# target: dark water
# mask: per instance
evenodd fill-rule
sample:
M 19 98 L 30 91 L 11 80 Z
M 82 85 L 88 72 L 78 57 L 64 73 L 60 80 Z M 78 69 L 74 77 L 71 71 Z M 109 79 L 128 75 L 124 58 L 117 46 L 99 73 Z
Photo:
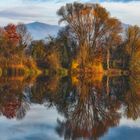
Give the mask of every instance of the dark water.
M 90 79 L 86 80 L 81 78 L 76 82 L 69 77 L 60 78 L 59 76 L 54 76 L 48 77 L 42 76 L 38 78 L 30 80 L 28 79 L 24 80 L 19 77 L 1 77 L 0 80 L 0 140 L 69 140 L 136 140 L 140 140 L 140 83 L 138 78 L 134 78 L 126 76 L 112 77 L 103 77 L 102 80 L 97 79 L 91 80 Z

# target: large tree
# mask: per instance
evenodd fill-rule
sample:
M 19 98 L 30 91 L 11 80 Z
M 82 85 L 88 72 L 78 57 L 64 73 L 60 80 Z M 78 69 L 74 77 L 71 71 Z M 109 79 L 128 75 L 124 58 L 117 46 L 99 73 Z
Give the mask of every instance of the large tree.
M 108 51 L 106 52 L 110 53 L 109 52 L 110 47 L 114 46 L 114 43 L 116 46 L 116 40 L 120 39 L 121 25 L 120 21 L 115 18 L 111 17 L 108 11 L 104 8 L 98 4 L 86 4 L 76 3 L 76 2 L 72 4 L 67 4 L 59 9 L 57 13 L 61 17 L 60 22 L 65 22 L 65 24 L 68 24 L 73 34 L 73 38 L 75 38 L 79 47 L 83 47 L 84 48 L 80 50 L 86 51 L 85 50 L 91 55 L 94 56 L 99 47 L 106 47 Z M 82 63 L 83 63 L 84 59 L 88 59 L 83 55 L 88 53 L 83 52 L 81 56 L 83 57 Z M 109 60 L 109 55 L 107 55 L 107 60 Z M 84 49 L 87 48 L 89 49 Z

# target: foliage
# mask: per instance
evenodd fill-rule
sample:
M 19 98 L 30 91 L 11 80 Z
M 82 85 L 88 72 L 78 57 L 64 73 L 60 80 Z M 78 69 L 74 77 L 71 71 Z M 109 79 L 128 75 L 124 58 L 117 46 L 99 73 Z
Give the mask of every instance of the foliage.
M 109 12 L 105 8 L 98 4 L 94 4 L 80 3 L 75 2 L 67 4 L 59 9 L 57 13 L 60 18 L 60 22 L 65 22 L 66 26 L 59 31 L 57 37 L 50 37 L 45 40 L 32 40 L 31 36 L 26 27 L 23 23 L 19 23 L 18 25 L 10 24 L 5 27 L 0 28 L 0 68 L 15 68 L 19 69 L 24 67 L 29 69 L 25 72 L 34 72 L 30 69 L 37 69 L 37 67 L 43 71 L 49 74 L 56 73 L 66 73 L 69 71 L 64 68 L 70 69 L 74 73 L 90 73 L 95 74 L 100 73 L 104 74 L 113 72 L 118 73 L 123 72 L 120 70 L 128 70 L 139 73 L 139 65 L 140 28 L 137 26 L 129 26 L 126 30 L 124 36 L 122 34 L 122 24 L 117 18 L 111 17 Z
M 39 61 L 40 59 L 40 61 L 45 59 L 47 51 L 44 41 L 40 40 L 41 41 L 33 41 L 31 45 L 32 49 L 31 47 L 31 54 L 34 59 Z
M 66 6 L 62 6 L 58 11 L 58 15 L 61 17 L 60 22 L 66 22 L 71 30 L 73 38 L 75 38 L 76 41 L 79 48 L 77 51 L 77 62 L 79 63 L 80 67 L 86 67 L 87 62 L 88 63 L 92 63 L 92 61 L 95 57 L 96 54 L 101 47 L 103 48 L 103 47 L 107 48 L 107 50 L 114 46 L 117 46 L 121 40 L 121 35 L 120 37 L 121 29 L 121 24 L 119 20 L 110 16 L 110 15 L 106 10 L 106 9 L 101 6 L 97 4 L 86 4 L 76 3 L 76 2 L 72 4 L 66 4 Z M 109 60 L 109 56 L 107 56 L 108 61 Z
M 140 71 L 139 66 L 140 68 L 139 60 L 140 62 L 140 52 L 139 54 L 140 48 L 140 27 L 136 26 L 131 26 L 126 30 L 125 35 L 125 45 L 126 51 L 128 54 L 130 58 L 129 64 L 129 68 L 131 72 L 131 73 L 135 74 L 136 73 L 138 74 Z

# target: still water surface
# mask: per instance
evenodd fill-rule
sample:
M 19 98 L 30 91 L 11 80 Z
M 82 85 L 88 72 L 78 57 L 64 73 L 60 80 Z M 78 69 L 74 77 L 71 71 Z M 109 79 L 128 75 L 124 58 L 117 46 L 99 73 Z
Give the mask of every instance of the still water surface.
M 105 77 L 100 80 L 96 78 L 89 80 L 82 79 L 78 80 L 74 77 L 67 77 L 61 78 L 58 76 L 47 77 L 43 76 L 36 79 L 29 80 L 29 79 L 24 80 L 19 77 L 15 78 L 11 77 L 0 77 L 0 140 L 140 140 L 140 84 L 139 80 L 131 77 L 121 76 L 109 77 Z

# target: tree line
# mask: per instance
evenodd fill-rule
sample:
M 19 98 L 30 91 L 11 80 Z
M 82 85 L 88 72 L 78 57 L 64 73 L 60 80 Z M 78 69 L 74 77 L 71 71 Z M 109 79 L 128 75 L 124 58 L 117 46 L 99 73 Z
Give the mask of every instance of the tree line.
M 51 36 L 44 40 L 32 40 L 31 36 L 27 29 L 25 25 L 21 23 L 17 25 L 11 24 L 7 25 L 6 27 L 0 28 L 0 67 L 5 67 L 8 65 L 21 65 L 35 69 L 37 67 L 43 70 L 45 69 L 49 69 L 56 72 L 61 69 L 69 69 L 75 72 L 104 72 L 105 70 L 110 71 L 108 70 L 115 69 L 128 70 L 134 73 L 139 73 L 140 69 L 139 70 L 140 60 L 139 58 L 140 54 L 140 27 L 136 26 L 130 26 L 125 29 L 123 29 L 122 23 L 116 18 L 111 16 L 109 12 L 105 8 L 98 4 L 86 4 L 74 2 L 61 7 L 57 12 L 57 13 L 60 18 L 59 23 L 63 23 L 66 25 L 58 33 L 57 37 L 51 37 Z

